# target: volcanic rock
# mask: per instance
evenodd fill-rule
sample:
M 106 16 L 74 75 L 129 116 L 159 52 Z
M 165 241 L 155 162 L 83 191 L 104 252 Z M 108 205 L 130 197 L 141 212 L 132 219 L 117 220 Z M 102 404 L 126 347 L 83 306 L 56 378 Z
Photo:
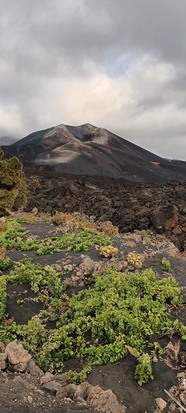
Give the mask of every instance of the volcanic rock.
M 23 348 L 22 344 L 17 344 L 14 342 L 12 342 L 8 344 L 5 350 L 6 355 L 7 355 L 9 367 L 9 370 L 14 371 L 20 372 L 24 372 L 26 368 L 28 363 L 31 359 L 32 357 L 28 352 L 28 351 Z
M 155 229 L 159 232 L 163 232 L 171 230 L 173 228 L 174 228 L 178 221 L 178 210 L 176 206 L 172 205 L 169 205 L 165 206 L 159 207 L 154 210 L 152 214 L 152 222 L 154 226 Z
M 0 353 L 0 370 L 5 370 L 6 369 L 6 365 L 7 355 L 6 353 Z

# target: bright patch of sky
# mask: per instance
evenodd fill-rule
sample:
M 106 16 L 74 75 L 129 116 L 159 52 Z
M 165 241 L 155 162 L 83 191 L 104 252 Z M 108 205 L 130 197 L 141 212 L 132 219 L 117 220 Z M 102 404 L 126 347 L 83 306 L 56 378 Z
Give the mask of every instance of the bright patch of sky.
M 140 57 L 140 56 L 136 54 L 128 53 L 127 55 L 115 56 L 114 55 L 106 57 L 105 62 L 105 72 L 109 77 L 113 79 L 122 77 L 123 76 L 139 61 Z

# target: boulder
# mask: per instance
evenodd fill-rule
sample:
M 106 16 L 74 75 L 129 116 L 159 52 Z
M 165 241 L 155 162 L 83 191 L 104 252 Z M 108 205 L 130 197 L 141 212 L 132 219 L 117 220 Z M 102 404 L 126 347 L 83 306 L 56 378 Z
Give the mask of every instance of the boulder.
M 65 386 L 69 384 L 70 384 L 70 380 L 68 376 L 67 375 L 63 373 L 64 374 L 60 374 L 57 378 L 57 381 L 62 385 L 60 386 Z
M 98 386 L 91 386 L 88 382 L 84 382 L 79 385 L 72 384 L 62 387 L 58 390 L 56 395 L 60 398 L 64 399 L 69 398 L 76 402 L 80 403 L 83 405 L 87 404 L 93 407 L 97 411 L 101 413 L 126 413 L 126 407 L 118 402 L 116 397 L 111 390 L 104 391 Z
M 74 384 L 68 384 L 68 385 L 64 387 L 58 383 L 59 387 L 58 391 L 57 392 L 57 396 L 62 399 L 67 398 L 69 398 L 73 400 L 74 396 L 74 395 L 76 391 L 77 386 Z
M 156 230 L 161 233 L 172 230 L 177 224 L 178 220 L 178 216 L 179 216 L 177 207 L 173 205 L 166 205 L 168 206 L 163 206 L 156 208 L 153 212 L 151 217 L 152 223 L 155 229 Z
M 31 359 L 28 363 L 26 368 L 25 371 L 25 372 L 29 373 L 33 376 L 39 377 L 43 375 L 43 371 L 36 365 L 33 359 Z
M 81 264 L 79 265 L 79 269 L 77 273 L 77 275 L 82 275 L 87 276 L 92 275 L 93 271 L 94 273 L 95 262 L 88 256 L 84 256 L 86 257 L 82 256 L 83 260 Z
M 91 405 L 93 407 L 98 411 L 104 413 L 126 413 L 126 407 L 118 402 L 115 395 L 114 394 L 111 389 L 104 391 L 98 386 L 90 386 L 87 391 L 87 403 Z
M 76 386 L 76 390 L 73 398 L 74 401 L 85 405 L 87 404 L 85 400 L 86 400 L 87 396 L 87 391 L 90 386 L 91 385 L 87 382 L 85 382 Z
M 42 385 L 42 388 L 46 390 L 49 393 L 55 395 L 57 392 L 61 387 L 60 383 L 59 383 L 55 380 L 48 382 Z
M 54 377 L 53 374 L 49 373 L 51 372 L 47 372 L 44 374 L 45 375 L 40 378 L 40 382 L 41 384 L 45 384 L 53 380 Z
M 12 342 L 8 344 L 5 350 L 8 360 L 8 366 L 9 370 L 14 371 L 20 372 L 24 372 L 28 364 L 32 357 L 28 352 L 29 351 L 25 350 L 21 344 L 16 344 L 16 342 Z

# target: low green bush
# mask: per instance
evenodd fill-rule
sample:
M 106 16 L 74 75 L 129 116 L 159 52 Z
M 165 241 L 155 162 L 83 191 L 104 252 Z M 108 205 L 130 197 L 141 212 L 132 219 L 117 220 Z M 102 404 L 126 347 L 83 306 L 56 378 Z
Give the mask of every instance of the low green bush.
M 5 316 L 5 305 L 6 301 L 5 288 L 6 282 L 16 284 L 29 283 L 36 296 L 33 300 L 43 303 L 43 309 L 25 325 L 17 325 L 14 321 L 9 325 L 3 323 L 0 327 L 0 340 L 6 343 L 16 339 L 20 342 L 30 351 L 37 363 L 42 369 L 57 372 L 62 371 L 64 362 L 72 357 L 85 361 L 85 366 L 80 373 L 69 371 L 70 380 L 78 382 L 84 380 L 93 365 L 100 365 L 109 362 L 115 363 L 122 359 L 129 351 L 136 356 L 138 363 L 135 373 L 135 377 L 140 385 L 153 378 L 152 366 L 154 354 L 162 351 L 155 342 L 153 347 L 149 340 L 153 333 L 159 334 L 171 328 L 183 338 L 186 339 L 186 327 L 177 320 L 173 321 L 169 318 L 171 306 L 179 306 L 185 299 L 175 279 L 172 276 L 158 280 L 151 268 L 142 272 L 120 273 L 111 268 L 106 269 L 102 276 L 94 274 L 92 278 L 92 285 L 88 288 L 69 298 L 62 290 L 62 278 L 64 273 L 57 272 L 53 266 L 42 266 L 38 264 L 33 264 L 29 258 L 14 264 L 14 268 L 7 276 L 3 276 L 0 289 L 1 317 Z M 54 321 L 57 327 L 48 331 L 46 325 L 48 321 Z

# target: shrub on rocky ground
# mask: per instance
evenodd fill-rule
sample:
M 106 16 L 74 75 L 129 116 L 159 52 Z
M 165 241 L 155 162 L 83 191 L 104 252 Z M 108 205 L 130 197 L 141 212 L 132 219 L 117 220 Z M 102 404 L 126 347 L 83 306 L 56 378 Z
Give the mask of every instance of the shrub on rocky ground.
M 13 157 L 9 159 L 2 160 L 4 153 L 0 147 L 0 217 L 6 214 L 8 209 L 12 209 L 17 210 L 21 207 L 25 205 L 27 200 L 26 195 L 26 186 L 25 179 L 21 162 L 19 161 L 17 157 Z

